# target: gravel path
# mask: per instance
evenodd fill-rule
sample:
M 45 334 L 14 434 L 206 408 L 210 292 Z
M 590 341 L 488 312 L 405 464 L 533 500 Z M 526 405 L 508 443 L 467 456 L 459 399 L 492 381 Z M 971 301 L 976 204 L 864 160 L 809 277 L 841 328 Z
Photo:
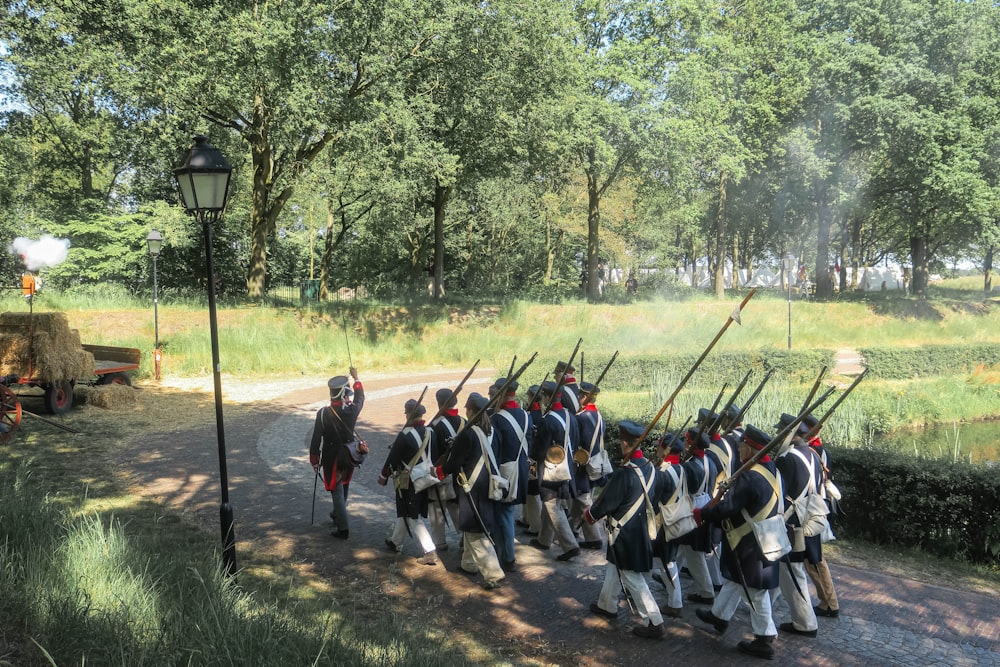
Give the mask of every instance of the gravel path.
M 498 647 L 504 663 L 512 664 L 623 665 L 681 660 L 687 665 L 724 665 L 756 662 L 736 652 L 735 642 L 751 635 L 746 610 L 739 611 L 725 636 L 717 637 L 686 606 L 680 619 L 667 619 L 667 637 L 663 642 L 633 638 L 629 630 L 636 621 L 624 607 L 614 623 L 589 614 L 588 605 L 597 598 L 604 572 L 604 552 L 588 552 L 566 564 L 527 546 L 528 536 L 519 537 L 518 568 L 497 591 L 485 592 L 457 572 L 460 557 L 457 536 L 450 534 L 451 548 L 435 567 L 417 564 L 418 548 L 410 541 L 399 556 L 385 551 L 382 545 L 394 514 L 390 489 L 376 485 L 377 472 L 401 423 L 402 403 L 430 384 L 428 394 L 461 378 L 463 371 L 442 371 L 418 376 L 362 377 L 369 397 L 358 429 L 373 447 L 368 463 L 358 470 L 350 489 L 351 537 L 347 542 L 329 537 L 329 497 L 318 494 L 315 525 L 309 525 L 313 478 L 306 451 L 316 409 L 326 403 L 324 381 L 304 379 L 259 391 L 271 394 L 225 424 L 231 500 L 236 510 L 238 551 L 253 550 L 287 559 L 325 577 L 365 577 L 400 607 L 434 614 L 458 636 L 472 637 Z M 965 592 L 835 564 L 831 565 L 843 613 L 838 619 L 821 618 L 816 639 L 781 635 L 776 644 L 778 665 L 1000 665 L 1000 597 Z M 121 462 L 142 492 L 217 529 L 219 496 L 217 440 L 214 425 L 170 432 L 131 446 Z M 485 391 L 493 376 L 484 368 L 467 384 L 467 391 Z M 777 623 L 788 620 L 787 607 L 780 601 L 774 616 Z M 242 401 L 257 398 L 248 391 L 239 391 Z M 662 588 L 653 583 L 653 593 L 662 599 Z M 192 383 L 186 389 L 207 390 Z

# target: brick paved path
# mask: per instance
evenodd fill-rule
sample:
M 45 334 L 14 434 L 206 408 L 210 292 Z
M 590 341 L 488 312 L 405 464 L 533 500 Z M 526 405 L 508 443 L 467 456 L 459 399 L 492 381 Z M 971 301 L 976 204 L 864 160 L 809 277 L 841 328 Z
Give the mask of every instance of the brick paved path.
M 306 451 L 316 409 L 326 403 L 326 386 L 288 395 L 226 425 L 231 498 L 236 510 L 239 549 L 253 548 L 305 564 L 327 577 L 345 573 L 377 579 L 383 592 L 449 620 L 457 632 L 502 646 L 506 662 L 525 665 L 532 659 L 551 664 L 622 665 L 684 661 L 686 665 L 752 664 L 759 661 L 738 654 L 735 643 L 751 634 L 746 609 L 739 611 L 725 636 L 717 637 L 686 606 L 680 619 L 667 619 L 667 637 L 663 642 L 633 638 L 629 630 L 636 621 L 623 606 L 614 624 L 588 613 L 589 602 L 595 601 L 604 577 L 604 552 L 587 552 L 570 563 L 557 563 L 550 554 L 527 547 L 527 536 L 519 538 L 517 571 L 510 575 L 501 589 L 487 593 L 457 572 L 460 557 L 456 535 L 450 534 L 451 548 L 434 567 L 415 563 L 419 548 L 410 540 L 399 555 L 386 552 L 382 546 L 394 514 L 391 489 L 374 483 L 389 446 L 401 424 L 402 403 L 430 383 L 429 396 L 462 374 L 444 372 L 400 379 L 364 381 L 369 397 L 358 429 L 373 447 L 368 463 L 358 470 L 350 489 L 351 537 L 347 542 L 329 537 L 329 497 L 319 491 L 315 525 L 309 525 L 313 478 Z M 843 614 L 837 619 L 820 618 L 818 638 L 780 636 L 776 643 L 778 665 L 1000 665 L 1000 592 L 990 597 L 831 564 Z M 211 428 L 172 433 L 131 448 L 122 464 L 149 493 L 169 505 L 195 514 L 210 526 L 217 526 L 219 497 L 214 422 Z M 467 384 L 467 391 L 485 391 L 489 371 L 481 371 Z M 774 614 L 777 623 L 788 620 L 788 609 L 780 600 Z M 662 602 L 662 588 L 654 582 L 652 590 Z

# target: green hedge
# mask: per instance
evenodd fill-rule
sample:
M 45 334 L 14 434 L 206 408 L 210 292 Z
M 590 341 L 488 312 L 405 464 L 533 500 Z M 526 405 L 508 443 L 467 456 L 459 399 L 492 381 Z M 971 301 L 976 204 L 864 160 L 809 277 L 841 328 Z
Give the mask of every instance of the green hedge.
M 768 349 L 749 352 L 711 352 L 698 368 L 691 381 L 695 383 L 707 382 L 713 384 L 737 380 L 748 370 L 763 372 L 772 369 L 782 376 L 800 376 L 803 381 L 812 382 L 820 368 L 825 365 L 831 370 L 835 363 L 835 352 L 830 350 L 813 350 L 793 351 Z M 602 388 L 610 389 L 649 388 L 653 383 L 653 372 L 657 371 L 683 377 L 695 363 L 699 355 L 695 354 L 683 355 L 633 356 L 620 355 L 602 382 Z M 588 372 L 586 380 L 593 381 L 602 368 L 592 373 Z
M 843 536 L 878 543 L 917 548 L 939 556 L 994 566 L 1000 565 L 1000 477 L 995 469 L 986 466 L 929 459 L 870 449 L 836 450 L 832 467 L 834 480 L 842 492 L 841 512 L 835 520 L 835 530 Z
M 980 365 L 993 365 L 1000 364 L 1000 345 L 992 344 L 977 344 L 973 345 L 958 345 L 924 346 L 916 348 L 866 348 L 859 350 L 872 376 L 887 379 L 905 379 L 941 375 L 950 375 L 960 372 L 968 372 Z

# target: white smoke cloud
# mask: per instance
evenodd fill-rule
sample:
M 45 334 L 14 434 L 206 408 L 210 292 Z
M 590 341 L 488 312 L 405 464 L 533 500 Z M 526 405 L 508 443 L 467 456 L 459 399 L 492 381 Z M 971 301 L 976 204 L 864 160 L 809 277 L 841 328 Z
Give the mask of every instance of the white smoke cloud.
M 8 248 L 8 250 L 21 256 L 26 268 L 30 271 L 36 271 L 44 267 L 55 267 L 66 260 L 70 243 L 69 239 L 58 239 L 48 235 L 43 235 L 38 241 L 18 236 Z

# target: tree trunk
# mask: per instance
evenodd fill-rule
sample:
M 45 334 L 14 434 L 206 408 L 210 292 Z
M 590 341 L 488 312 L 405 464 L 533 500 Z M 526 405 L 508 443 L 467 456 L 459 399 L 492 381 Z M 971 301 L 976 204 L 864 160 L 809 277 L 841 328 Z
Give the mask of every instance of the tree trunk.
M 718 197 L 718 208 L 716 218 L 716 227 L 714 273 L 714 288 L 716 296 L 722 299 L 725 295 L 725 250 L 726 204 L 728 180 L 728 173 L 722 172 L 720 179 Z
M 830 299 L 833 294 L 833 277 L 830 270 L 830 255 L 829 248 L 832 223 L 832 214 L 828 199 L 828 184 L 825 178 L 816 177 L 814 181 L 814 193 L 817 209 L 817 250 L 814 279 L 816 287 L 816 298 L 821 299 Z
M 911 257 L 913 265 L 912 278 L 912 294 L 919 296 L 921 298 L 926 298 L 926 292 L 929 280 L 928 251 L 928 245 L 926 236 L 921 234 L 917 234 L 910 237 L 910 245 Z
M 732 249 L 731 247 L 733 272 L 731 288 L 740 288 L 739 273 L 739 249 L 738 236 L 734 234 L 732 241 Z
M 444 250 L 444 224 L 446 209 L 450 196 L 451 186 L 442 186 L 440 182 L 436 182 L 434 195 L 433 206 L 434 263 L 432 279 L 433 283 L 432 298 L 436 300 L 444 298 L 443 272 Z
M 989 246 L 987 249 L 984 260 L 984 291 L 989 293 L 992 289 L 992 275 L 994 259 L 996 248 L 995 246 Z
M 334 215 L 332 210 L 328 206 L 327 211 L 327 217 L 326 232 L 320 270 L 320 300 L 324 302 L 327 298 L 329 289 L 328 285 L 330 269 L 334 247 L 334 235 L 333 231 L 334 221 Z
M 601 286 L 597 278 L 597 267 L 599 260 L 600 199 L 600 194 L 597 182 L 596 170 L 592 168 L 587 170 L 588 196 L 588 229 L 586 267 L 587 285 L 587 297 L 590 302 L 598 302 L 601 297 Z

